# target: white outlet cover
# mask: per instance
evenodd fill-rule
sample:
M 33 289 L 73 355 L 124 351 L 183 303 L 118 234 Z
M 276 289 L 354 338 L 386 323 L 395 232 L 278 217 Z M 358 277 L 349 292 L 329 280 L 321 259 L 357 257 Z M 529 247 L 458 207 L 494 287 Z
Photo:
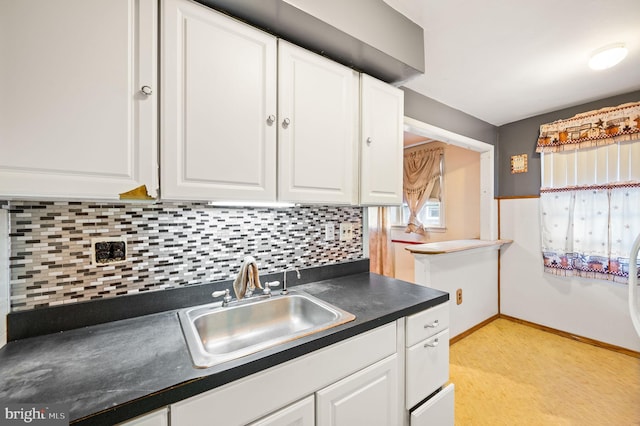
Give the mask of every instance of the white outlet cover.
M 333 222 L 329 222 L 325 224 L 325 229 L 324 236 L 325 241 L 331 241 L 335 240 L 335 225 Z
M 352 223 L 345 222 L 340 224 L 340 241 L 348 241 L 353 239 L 353 236 L 354 228 Z

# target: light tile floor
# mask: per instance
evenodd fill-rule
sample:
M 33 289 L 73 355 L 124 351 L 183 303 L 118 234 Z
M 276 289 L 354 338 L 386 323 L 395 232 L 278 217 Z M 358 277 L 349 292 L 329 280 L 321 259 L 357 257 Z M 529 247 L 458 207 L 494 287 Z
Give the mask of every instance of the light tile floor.
M 450 354 L 451 382 L 455 383 L 456 426 L 479 425 L 564 425 L 595 426 L 606 425 L 625 426 L 640 425 L 640 359 L 576 341 L 504 319 L 498 319 L 451 346 Z

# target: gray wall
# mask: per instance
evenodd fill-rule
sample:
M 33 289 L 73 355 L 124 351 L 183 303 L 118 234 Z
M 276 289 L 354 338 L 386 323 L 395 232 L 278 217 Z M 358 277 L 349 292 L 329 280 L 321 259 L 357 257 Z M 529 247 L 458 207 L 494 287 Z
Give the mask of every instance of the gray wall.
M 415 119 L 434 126 L 496 146 L 498 138 L 497 127 L 493 125 L 461 111 L 457 110 L 435 100 L 422 95 L 405 87 L 400 87 L 404 92 L 404 112 L 405 116 Z M 494 194 L 498 192 L 498 180 L 499 172 L 497 168 L 498 162 L 496 161 L 494 168 Z
M 497 127 L 484 121 L 432 99 L 424 96 L 408 88 L 400 87 L 404 92 L 404 100 L 405 116 L 412 118 L 437 127 L 484 142 L 491 144 L 495 146 L 497 139 Z
M 640 101 L 640 90 L 629 93 L 611 97 L 564 109 L 532 117 L 498 127 L 498 139 L 496 160 L 497 164 L 497 172 L 496 177 L 498 184 L 496 196 L 502 197 L 539 195 L 540 183 L 540 155 L 535 151 L 540 125 L 562 119 L 569 118 L 577 114 L 600 108 L 616 106 L 624 103 Z M 512 155 L 528 154 L 528 173 L 510 174 L 510 159 Z

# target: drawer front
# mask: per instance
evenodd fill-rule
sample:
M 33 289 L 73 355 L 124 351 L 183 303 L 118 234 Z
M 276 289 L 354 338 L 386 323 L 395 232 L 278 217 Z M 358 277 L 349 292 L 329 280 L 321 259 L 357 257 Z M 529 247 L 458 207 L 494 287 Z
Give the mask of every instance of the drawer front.
M 438 333 L 445 329 L 449 328 L 449 301 L 422 312 L 407 317 L 406 340 L 406 347 L 410 347 L 417 343 Z
M 428 396 L 446 383 L 449 379 L 449 330 L 447 329 L 436 335 L 422 341 L 408 349 L 406 353 L 406 408 L 409 409 Z
M 450 384 L 435 395 L 411 413 L 411 426 L 429 426 L 433 425 L 444 426 L 454 426 L 454 385 Z

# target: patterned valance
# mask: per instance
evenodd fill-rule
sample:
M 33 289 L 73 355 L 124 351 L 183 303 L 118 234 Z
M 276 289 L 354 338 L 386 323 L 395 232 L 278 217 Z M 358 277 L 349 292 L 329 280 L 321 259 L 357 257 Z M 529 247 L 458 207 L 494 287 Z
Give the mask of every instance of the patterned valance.
M 569 119 L 559 120 L 552 123 L 541 125 L 536 152 L 553 152 L 578 149 L 611 144 L 622 141 L 640 140 L 640 102 L 635 102 L 579 114 Z

